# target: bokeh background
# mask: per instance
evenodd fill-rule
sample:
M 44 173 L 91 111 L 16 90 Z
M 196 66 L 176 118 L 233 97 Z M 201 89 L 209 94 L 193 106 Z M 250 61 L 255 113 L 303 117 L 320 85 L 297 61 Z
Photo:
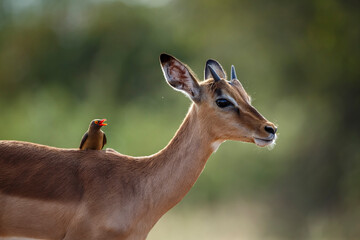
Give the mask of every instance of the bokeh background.
M 360 239 L 360 19 L 360 1 L 316 0 L 273 1 L 259 0 L 87 0 L 0 0 L 0 139 L 14 139 L 67 148 L 77 147 L 92 118 L 108 118 L 109 125 L 104 129 L 108 138 L 108 146 L 126 154 L 138 156 L 153 154 L 165 146 L 181 123 L 191 102 L 181 94 L 173 90 L 166 84 L 159 66 L 158 57 L 161 52 L 170 53 L 189 65 L 202 81 L 205 62 L 210 58 L 218 60 L 229 73 L 231 64 L 236 66 L 238 77 L 252 97 L 254 106 L 268 119 L 279 126 L 279 136 L 276 147 L 272 150 L 238 142 L 226 142 L 210 158 L 204 171 L 193 188 L 183 201 L 163 217 L 149 234 L 149 240 L 188 239 L 228 240 L 239 239 L 346 240 Z

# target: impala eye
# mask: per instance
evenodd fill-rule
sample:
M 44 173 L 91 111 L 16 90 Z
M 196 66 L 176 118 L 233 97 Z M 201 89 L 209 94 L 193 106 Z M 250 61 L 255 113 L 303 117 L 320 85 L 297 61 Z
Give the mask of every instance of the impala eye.
M 223 99 L 224 98 L 220 99 L 217 99 L 216 102 L 217 106 L 221 108 L 224 108 L 229 106 L 233 106 L 233 104 L 229 101 L 227 99 Z

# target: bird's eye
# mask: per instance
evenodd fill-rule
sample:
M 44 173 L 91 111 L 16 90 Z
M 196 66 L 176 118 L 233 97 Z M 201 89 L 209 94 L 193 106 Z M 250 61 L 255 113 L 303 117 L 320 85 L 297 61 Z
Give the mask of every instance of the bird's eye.
M 98 121 L 95 121 L 95 124 L 98 124 Z
M 216 102 L 217 106 L 221 108 L 224 108 L 229 106 L 233 106 L 233 104 L 229 101 L 227 99 L 221 98 L 223 99 L 217 99 Z

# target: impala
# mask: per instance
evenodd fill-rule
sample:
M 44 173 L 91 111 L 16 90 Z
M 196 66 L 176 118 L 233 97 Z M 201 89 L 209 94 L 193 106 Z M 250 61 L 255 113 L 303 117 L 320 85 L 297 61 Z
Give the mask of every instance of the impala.
M 254 143 L 259 146 L 274 144 L 276 136 L 276 127 L 268 121 L 251 105 L 250 98 L 237 78 L 233 65 L 230 80 L 226 80 L 226 75 L 221 65 L 216 60 L 208 60 L 205 67 L 205 81 L 199 82 L 189 67 L 170 55 L 161 54 L 160 61 L 164 76 L 170 86 L 188 96 L 193 102 L 182 124 L 168 145 L 156 154 L 144 157 L 135 157 L 123 155 L 111 149 L 101 150 L 85 150 L 56 148 L 27 142 L 13 141 L 0 141 L 0 236 L 17 236 L 46 239 L 81 240 L 111 240 L 115 239 L 134 240 L 144 240 L 159 218 L 178 203 L 189 191 L 201 173 L 208 158 L 224 140 L 236 140 Z

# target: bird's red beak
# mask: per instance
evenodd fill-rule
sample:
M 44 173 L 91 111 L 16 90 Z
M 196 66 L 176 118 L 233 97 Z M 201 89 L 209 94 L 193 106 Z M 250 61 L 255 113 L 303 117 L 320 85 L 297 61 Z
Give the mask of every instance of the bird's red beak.
M 103 119 L 99 121 L 98 125 L 101 126 L 105 126 L 108 124 L 103 122 L 108 121 L 105 119 Z

